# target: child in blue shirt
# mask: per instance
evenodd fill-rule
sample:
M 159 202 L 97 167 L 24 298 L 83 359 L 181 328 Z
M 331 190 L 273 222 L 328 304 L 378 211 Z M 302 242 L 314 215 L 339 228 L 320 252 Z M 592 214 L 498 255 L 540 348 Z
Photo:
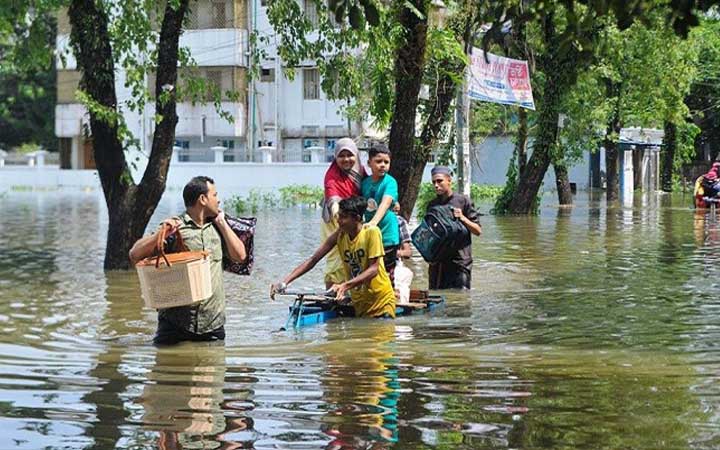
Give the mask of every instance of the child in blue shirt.
M 391 206 L 398 201 L 398 188 L 396 180 L 387 173 L 390 167 L 390 150 L 384 145 L 378 144 L 370 148 L 368 163 L 372 173 L 362 181 L 361 188 L 362 196 L 368 200 L 368 205 L 365 215 L 365 220 L 368 225 L 379 227 L 382 233 L 383 245 L 385 253 L 384 260 L 385 267 L 392 281 L 397 258 L 397 252 L 400 242 L 398 221 L 396 214 L 392 211 Z

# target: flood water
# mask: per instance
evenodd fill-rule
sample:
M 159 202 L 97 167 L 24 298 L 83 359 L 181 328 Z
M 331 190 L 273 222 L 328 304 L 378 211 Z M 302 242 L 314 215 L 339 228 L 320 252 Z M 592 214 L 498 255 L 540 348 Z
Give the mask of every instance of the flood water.
M 383 448 L 551 449 L 566 448 L 711 449 L 720 447 L 720 227 L 717 221 L 689 209 L 689 197 L 645 196 L 624 207 L 608 208 L 582 193 L 571 211 L 554 207 L 549 196 L 539 218 L 482 216 L 484 235 L 474 239 L 473 290 L 447 293 L 447 305 L 431 315 L 401 318 L 394 321 L 342 320 L 297 331 L 277 331 L 284 325 L 289 299 L 269 302 L 266 288 L 312 252 L 319 239 L 319 210 L 301 208 L 260 212 L 253 277 L 225 276 L 228 305 L 227 339 L 224 344 L 189 343 L 161 350 L 151 345 L 157 313 L 142 306 L 135 272 L 103 273 L 102 266 L 107 218 L 99 192 L 8 192 L 0 199 L 0 448 L 28 449 L 216 449 L 248 448 L 327 449 Z M 167 193 L 150 226 L 182 210 L 179 191 Z M 321 268 L 295 283 L 299 289 L 321 286 Z M 410 265 L 416 273 L 415 287 L 426 287 L 425 263 L 416 258 Z

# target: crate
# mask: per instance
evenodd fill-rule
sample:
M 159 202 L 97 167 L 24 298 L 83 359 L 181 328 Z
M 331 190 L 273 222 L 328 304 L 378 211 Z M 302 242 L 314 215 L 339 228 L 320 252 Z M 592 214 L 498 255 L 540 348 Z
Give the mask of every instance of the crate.
M 193 305 L 209 298 L 212 294 L 210 263 L 207 252 L 194 251 L 196 252 L 183 252 L 163 255 L 163 257 L 146 258 L 135 266 L 140 280 L 141 292 L 146 306 L 155 309 L 163 309 L 181 306 Z

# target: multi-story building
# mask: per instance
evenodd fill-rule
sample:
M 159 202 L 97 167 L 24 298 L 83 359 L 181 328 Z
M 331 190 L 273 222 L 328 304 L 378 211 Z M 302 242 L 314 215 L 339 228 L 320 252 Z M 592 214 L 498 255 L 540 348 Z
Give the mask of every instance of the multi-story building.
M 260 75 L 256 80 L 248 80 L 248 37 L 253 27 L 259 35 L 275 36 L 267 18 L 265 0 L 191 0 L 188 24 L 181 37 L 181 47 L 187 48 L 197 64 L 196 73 L 220 88 L 223 95 L 221 107 L 235 119 L 230 123 L 220 115 L 212 103 L 203 104 L 179 103 L 177 110 L 179 121 L 176 128 L 176 160 L 181 161 L 216 161 L 217 147 L 225 147 L 223 161 L 242 162 L 259 162 L 271 157 L 273 161 L 300 162 L 319 162 L 331 157 L 336 139 L 349 135 L 356 136 L 362 133 L 362 124 L 350 123 L 342 114 L 342 102 L 329 101 L 321 88 L 318 69 L 311 64 L 296 68 L 296 77 L 291 81 L 283 75 L 283 63 L 278 60 L 275 45 L 265 47 L 267 58 L 261 62 Z M 76 97 L 80 76 L 76 62 L 68 50 L 70 26 L 66 13 L 59 16 L 57 43 L 58 54 L 65 54 L 64 61 L 58 56 L 57 86 L 58 92 L 55 128 L 60 141 L 59 147 L 68 168 L 93 168 L 92 138 L 88 130 L 87 112 Z M 140 170 L 151 147 L 154 128 L 154 104 L 150 103 L 141 112 L 123 111 L 130 130 L 139 142 Z M 119 70 L 116 80 L 116 91 L 120 105 L 132 94 L 125 86 L 124 74 Z M 147 82 L 152 95 L 154 90 L 154 76 L 149 76 Z M 226 91 L 235 91 L 238 96 L 227 96 Z M 314 8 L 313 1 L 305 0 L 309 8 Z

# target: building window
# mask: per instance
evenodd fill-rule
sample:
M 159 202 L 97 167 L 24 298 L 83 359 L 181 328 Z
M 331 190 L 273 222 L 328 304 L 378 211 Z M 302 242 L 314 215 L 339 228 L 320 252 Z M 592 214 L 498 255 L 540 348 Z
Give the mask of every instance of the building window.
M 336 141 L 335 139 L 327 139 L 326 148 L 326 160 L 327 162 L 331 162 L 335 159 L 335 155 Z
M 318 18 L 316 5 L 314 0 L 304 0 L 304 10 L 306 19 L 310 22 L 313 28 L 317 28 L 318 24 Z
M 319 77 L 319 71 L 316 67 L 311 69 L 303 69 L 303 75 L 304 97 L 305 100 L 315 100 L 319 99 L 319 92 L 320 88 Z
M 227 149 L 224 154 L 223 157 L 224 162 L 235 162 L 236 158 L 236 155 L 234 151 L 235 147 L 235 140 L 222 140 L 219 144 Z
M 178 162 L 187 162 L 190 160 L 189 149 L 189 144 L 190 144 L 189 140 L 176 140 L 174 146 L 181 148 L 178 151 Z
M 275 73 L 274 69 L 270 68 L 263 68 L 261 69 L 260 80 L 262 82 L 274 82 L 275 78 Z

